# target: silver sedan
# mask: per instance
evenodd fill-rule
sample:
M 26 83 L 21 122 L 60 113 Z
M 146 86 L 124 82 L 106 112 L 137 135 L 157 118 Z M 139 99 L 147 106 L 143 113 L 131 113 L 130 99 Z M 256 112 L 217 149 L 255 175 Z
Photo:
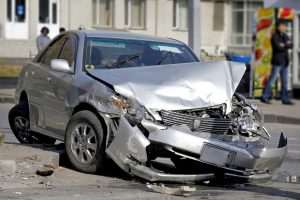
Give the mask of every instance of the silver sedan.
M 257 107 L 235 92 L 245 71 L 244 64 L 225 61 L 211 62 L 200 62 L 191 50 L 180 41 L 128 33 L 79 31 L 70 31 L 57 36 L 49 45 L 31 61 L 25 65 L 19 77 L 16 93 L 16 106 L 9 112 L 9 121 L 14 134 L 21 143 L 41 143 L 54 144 L 56 140 L 64 141 L 67 155 L 74 168 L 85 173 L 95 173 L 102 170 L 107 156 L 127 173 L 152 181 L 163 181 L 180 182 L 201 181 L 219 178 L 226 178 L 241 182 L 258 181 L 267 181 L 272 177 L 274 170 L 282 164 L 287 152 L 287 139 L 282 134 L 277 149 L 267 149 L 265 143 L 271 136 L 263 126 L 263 115 L 258 111 Z M 162 158 L 169 160 L 170 167 L 160 162 Z

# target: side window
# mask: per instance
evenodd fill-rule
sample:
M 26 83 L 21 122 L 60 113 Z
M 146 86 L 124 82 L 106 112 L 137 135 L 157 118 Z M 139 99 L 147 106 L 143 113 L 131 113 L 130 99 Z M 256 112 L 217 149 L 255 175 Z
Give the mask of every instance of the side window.
M 43 56 L 39 61 L 44 64 L 50 66 L 51 60 L 54 59 L 58 59 L 58 54 L 59 56 L 60 51 L 65 40 L 65 37 L 63 37 L 59 39 L 50 45 L 49 48 L 48 48 Z
M 73 38 L 67 38 L 65 41 L 64 45 L 59 56 L 59 59 L 63 59 L 67 61 L 68 61 L 69 65 L 72 66 L 74 65 L 75 60 L 76 46 L 76 42 L 77 40 Z

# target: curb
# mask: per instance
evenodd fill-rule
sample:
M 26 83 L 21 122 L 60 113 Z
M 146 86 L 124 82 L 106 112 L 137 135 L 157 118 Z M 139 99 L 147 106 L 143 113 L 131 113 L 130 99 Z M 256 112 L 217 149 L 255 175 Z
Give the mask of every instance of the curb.
M 15 98 L 11 96 L 1 96 L 0 94 L 0 103 L 13 103 L 14 105 L 15 101 Z
M 264 114 L 264 122 L 267 123 L 274 123 L 287 124 L 296 125 L 300 125 L 300 118 L 291 117 L 287 116 L 272 114 Z
M 49 147 L 42 145 L 32 145 L 10 144 L 4 144 L 0 147 L 1 153 L 4 158 L 0 160 L 0 176 L 5 175 L 12 175 L 16 173 L 29 174 L 34 173 L 38 170 L 41 170 L 45 168 L 54 169 L 58 167 L 61 161 L 61 156 L 63 155 L 63 151 L 57 146 Z M 21 156 L 20 152 L 23 152 Z
M 0 78 L 0 85 L 3 86 L 8 86 L 10 87 L 14 86 L 15 87 L 17 83 L 18 77 L 4 78 L 2 78 L 4 77 Z

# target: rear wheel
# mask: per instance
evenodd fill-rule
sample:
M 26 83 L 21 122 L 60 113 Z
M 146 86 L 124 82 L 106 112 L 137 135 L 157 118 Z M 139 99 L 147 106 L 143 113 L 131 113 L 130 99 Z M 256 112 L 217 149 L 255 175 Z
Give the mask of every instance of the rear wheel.
M 86 173 L 95 173 L 99 171 L 103 168 L 104 164 L 105 150 L 105 142 L 104 135 L 101 122 L 95 114 L 89 111 L 80 111 L 73 116 L 70 121 L 66 130 L 65 147 L 67 155 L 73 167 L 77 170 Z
M 10 125 L 11 128 L 13 133 L 20 143 L 25 144 L 48 144 L 52 145 L 55 143 L 56 139 L 46 136 L 40 134 L 32 131 L 30 130 L 29 111 L 28 106 L 26 102 L 20 102 L 20 103 L 13 107 L 10 111 L 8 116 Z

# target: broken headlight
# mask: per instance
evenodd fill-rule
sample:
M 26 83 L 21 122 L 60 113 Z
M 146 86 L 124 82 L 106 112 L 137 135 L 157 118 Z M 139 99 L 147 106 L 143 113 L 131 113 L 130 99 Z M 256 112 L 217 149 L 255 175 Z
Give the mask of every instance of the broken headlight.
M 133 117 L 139 121 L 140 121 L 145 118 L 145 119 L 152 120 L 153 122 L 153 117 L 152 117 L 144 106 L 140 105 L 137 101 L 130 99 L 124 97 L 119 95 L 114 95 L 111 97 L 111 101 L 115 108 L 117 108 L 120 113 L 130 115 L 128 116 Z

